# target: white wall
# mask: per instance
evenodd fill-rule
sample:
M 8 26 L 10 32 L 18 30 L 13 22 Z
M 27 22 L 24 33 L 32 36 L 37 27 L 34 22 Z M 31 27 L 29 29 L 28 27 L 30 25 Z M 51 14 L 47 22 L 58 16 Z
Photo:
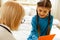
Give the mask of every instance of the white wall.
M 56 16 L 56 14 L 57 10 L 56 12 L 57 8 L 58 0 L 51 0 L 52 6 L 52 11 L 51 11 L 54 16 L 55 18 Z
M 51 0 L 52 4 L 52 11 L 51 11 L 55 18 L 56 18 L 60 20 L 59 16 L 60 16 L 59 12 L 60 14 L 60 7 L 59 3 L 60 5 L 60 0 Z
M 12 0 L 1 0 L 1 2 L 2 6 L 5 2 L 10 1 L 14 1 Z
M 57 8 L 56 17 L 57 18 L 60 20 L 60 0 L 58 0 L 58 4 Z
M 9 0 L 2 0 L 1 4 L 3 4 L 7 1 Z

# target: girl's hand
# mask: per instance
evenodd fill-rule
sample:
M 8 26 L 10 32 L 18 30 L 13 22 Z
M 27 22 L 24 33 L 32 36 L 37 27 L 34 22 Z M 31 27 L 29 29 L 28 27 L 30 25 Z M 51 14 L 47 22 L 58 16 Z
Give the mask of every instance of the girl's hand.
M 33 40 L 38 40 L 38 37 L 34 35 L 32 37 Z

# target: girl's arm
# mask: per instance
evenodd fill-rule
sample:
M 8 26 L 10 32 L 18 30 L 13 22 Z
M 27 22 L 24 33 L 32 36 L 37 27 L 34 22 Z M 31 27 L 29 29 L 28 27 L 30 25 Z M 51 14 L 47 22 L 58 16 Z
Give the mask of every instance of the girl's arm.
M 31 34 L 30 35 L 28 39 L 29 40 L 37 40 L 37 35 L 38 37 L 36 25 L 36 20 L 35 19 L 37 18 L 33 17 L 32 20 L 31 24 L 32 26 Z

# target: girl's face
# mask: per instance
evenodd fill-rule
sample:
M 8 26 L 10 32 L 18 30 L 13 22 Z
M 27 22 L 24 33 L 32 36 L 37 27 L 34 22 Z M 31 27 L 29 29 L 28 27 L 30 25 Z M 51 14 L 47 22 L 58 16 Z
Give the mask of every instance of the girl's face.
M 50 9 L 49 8 L 41 7 L 37 7 L 37 10 L 39 17 L 44 18 L 48 16 Z

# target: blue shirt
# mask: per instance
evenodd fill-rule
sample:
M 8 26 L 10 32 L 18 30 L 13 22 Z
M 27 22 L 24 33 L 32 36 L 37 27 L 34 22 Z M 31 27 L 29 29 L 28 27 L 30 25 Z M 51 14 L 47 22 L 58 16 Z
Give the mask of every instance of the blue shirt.
M 32 30 L 30 35 L 27 40 L 37 40 L 38 39 L 38 35 L 37 26 L 36 27 L 37 23 L 36 19 L 37 21 L 36 16 L 36 14 L 32 19 L 32 23 L 31 21 L 32 26 Z M 46 18 L 42 18 L 38 17 L 39 21 L 38 24 L 39 22 L 40 28 L 40 36 L 46 35 L 46 33 L 48 28 L 47 24 L 48 26 L 48 15 Z M 50 14 L 50 30 L 52 28 L 53 18 L 52 14 L 51 16 Z

